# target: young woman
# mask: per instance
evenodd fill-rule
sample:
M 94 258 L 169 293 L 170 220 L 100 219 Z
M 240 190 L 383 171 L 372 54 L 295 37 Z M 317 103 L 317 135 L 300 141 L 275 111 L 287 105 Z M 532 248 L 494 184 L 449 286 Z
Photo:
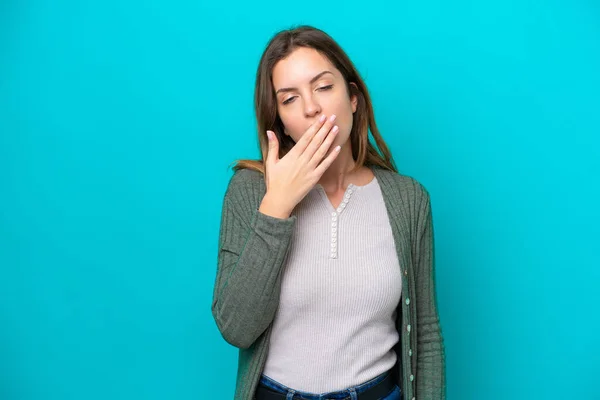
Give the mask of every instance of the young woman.
M 239 160 L 224 196 L 219 241 L 218 266 L 211 311 L 225 340 L 240 349 L 235 400 L 315 399 L 394 400 L 402 399 L 437 400 L 445 398 L 445 355 L 436 302 L 432 213 L 428 191 L 416 179 L 398 173 L 387 146 L 377 128 L 368 90 L 348 56 L 331 37 L 319 29 L 305 26 L 277 33 L 267 45 L 257 70 L 255 102 L 261 160 Z M 376 144 L 369 140 L 369 129 Z

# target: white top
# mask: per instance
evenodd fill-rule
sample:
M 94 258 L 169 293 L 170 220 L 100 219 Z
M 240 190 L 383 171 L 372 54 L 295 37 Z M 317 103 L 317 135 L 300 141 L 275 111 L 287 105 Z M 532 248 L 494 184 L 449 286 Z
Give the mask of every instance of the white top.
M 395 364 L 397 356 L 393 348 L 400 338 L 395 326 L 396 309 L 401 297 L 402 282 L 400 267 L 385 204 L 377 179 L 363 186 L 349 185 L 339 208 L 334 208 L 321 185 L 316 185 L 291 213 L 298 216 L 288 255 L 282 270 L 280 302 L 273 324 L 268 354 L 263 374 L 293 389 L 318 394 L 340 390 L 363 383 L 388 370 Z

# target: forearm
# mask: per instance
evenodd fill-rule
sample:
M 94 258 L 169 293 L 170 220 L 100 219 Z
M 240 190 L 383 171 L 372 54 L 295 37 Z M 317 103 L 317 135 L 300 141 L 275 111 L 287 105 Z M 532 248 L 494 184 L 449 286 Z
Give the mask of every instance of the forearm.
M 416 398 L 428 400 L 445 400 L 445 355 L 444 344 L 439 319 L 437 316 L 429 315 L 431 316 L 419 316 L 417 346 L 417 388 Z
M 247 348 L 262 334 L 274 317 L 279 301 L 281 278 L 281 272 L 290 244 L 296 217 L 294 216 L 285 219 L 272 217 L 255 210 L 251 223 L 245 229 L 243 234 L 228 231 L 228 227 L 238 230 L 242 227 L 228 223 L 229 214 L 224 218 L 220 242 L 218 266 L 218 277 L 213 299 L 212 312 L 219 329 L 226 340 L 236 347 Z M 243 238 L 243 243 L 238 239 Z
M 446 392 L 445 383 L 445 354 L 443 338 L 437 304 L 437 297 L 435 281 L 435 256 L 434 235 L 432 213 L 429 198 L 426 194 L 420 214 L 420 221 L 419 225 L 421 229 L 418 242 L 416 247 L 417 253 L 416 285 L 419 289 L 417 300 L 417 319 L 418 323 L 417 330 L 418 334 L 417 339 L 417 389 L 416 398 L 426 400 L 444 400 Z

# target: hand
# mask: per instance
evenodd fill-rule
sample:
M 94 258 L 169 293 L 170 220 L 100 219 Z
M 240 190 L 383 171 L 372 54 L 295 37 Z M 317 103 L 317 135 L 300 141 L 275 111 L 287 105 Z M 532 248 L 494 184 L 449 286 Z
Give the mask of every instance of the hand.
M 325 156 L 339 131 L 339 127 L 334 125 L 335 115 L 328 118 L 324 114 L 310 126 L 300 139 L 284 157 L 279 160 L 279 143 L 273 131 L 267 131 L 269 138 L 269 146 L 265 164 L 265 182 L 267 191 L 259 209 L 263 213 L 276 217 L 283 218 L 288 218 L 293 209 L 308 193 L 316 184 L 327 169 L 339 155 L 340 146 L 337 146 L 326 158 Z

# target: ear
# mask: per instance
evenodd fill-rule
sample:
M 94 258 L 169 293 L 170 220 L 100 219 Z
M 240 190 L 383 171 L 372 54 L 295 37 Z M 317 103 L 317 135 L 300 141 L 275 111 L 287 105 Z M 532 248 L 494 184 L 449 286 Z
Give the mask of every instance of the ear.
M 352 106 L 352 112 L 355 113 L 357 109 L 358 101 L 358 97 L 356 94 L 352 94 L 354 91 L 358 92 L 358 88 L 356 84 L 354 82 L 350 82 L 350 86 L 351 94 L 350 98 Z

